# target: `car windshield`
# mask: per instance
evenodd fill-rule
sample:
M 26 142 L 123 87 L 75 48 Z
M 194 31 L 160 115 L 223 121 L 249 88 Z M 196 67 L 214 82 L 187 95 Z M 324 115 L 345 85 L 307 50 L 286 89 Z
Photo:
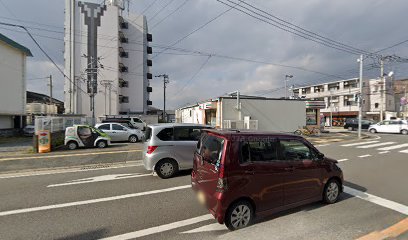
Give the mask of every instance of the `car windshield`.
M 219 137 L 207 134 L 203 134 L 201 138 L 198 151 L 199 153 L 203 158 L 203 160 L 214 164 L 220 161 L 222 157 L 224 146 L 224 139 Z

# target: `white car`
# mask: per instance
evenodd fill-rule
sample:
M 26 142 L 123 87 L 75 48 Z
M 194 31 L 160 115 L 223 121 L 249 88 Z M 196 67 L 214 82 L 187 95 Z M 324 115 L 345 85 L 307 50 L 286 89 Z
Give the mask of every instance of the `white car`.
M 111 137 L 111 141 L 115 142 L 124 141 L 128 141 L 132 143 L 135 143 L 141 140 L 142 140 L 143 136 L 144 136 L 143 132 L 139 129 L 133 129 L 119 123 L 99 123 L 101 124 L 96 124 L 95 127 L 96 128 L 102 131 Z
M 368 131 L 372 133 L 400 133 L 406 135 L 408 134 L 408 124 L 407 120 L 386 120 L 370 126 L 368 130 Z

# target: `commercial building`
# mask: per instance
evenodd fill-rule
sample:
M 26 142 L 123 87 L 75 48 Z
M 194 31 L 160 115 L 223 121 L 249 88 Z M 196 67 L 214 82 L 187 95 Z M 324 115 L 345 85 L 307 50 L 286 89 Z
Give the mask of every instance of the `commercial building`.
M 359 83 L 359 78 L 350 79 L 294 88 L 293 91 L 294 98 L 298 98 L 307 100 L 324 101 L 325 103 L 325 108 L 321 109 L 322 116 L 325 118 L 325 125 L 330 127 L 332 118 L 332 125 L 343 125 L 345 120 L 348 118 L 357 118 L 359 109 L 358 105 Z M 395 95 L 392 86 L 394 80 L 390 77 L 385 77 L 382 79 L 369 79 L 363 80 L 362 102 L 363 118 L 379 121 L 382 113 L 383 119 L 388 119 L 396 116 L 395 105 Z
M 65 50 L 64 54 L 66 75 L 64 91 L 65 97 L 65 112 L 69 114 L 84 114 L 88 116 L 92 116 L 91 110 L 93 102 L 90 96 L 95 95 L 95 118 L 106 115 L 129 114 L 144 114 L 148 113 L 148 108 L 152 103 L 149 98 L 149 94 L 152 90 L 149 82 L 152 78 L 150 71 L 153 62 L 148 58 L 153 49 L 148 45 L 152 40 L 152 35 L 147 32 L 147 22 L 145 16 L 124 13 L 124 3 L 120 0 L 114 0 L 104 1 L 106 5 L 102 5 L 74 0 L 66 0 L 65 11 Z
M 29 49 L 23 46 L 9 38 L 1 34 L 0 35 L 0 83 L 2 87 L 0 89 L 0 129 L 18 129 L 24 127 L 26 111 L 26 57 L 32 55 Z
M 400 80 L 395 80 L 393 85 L 393 89 L 395 94 L 395 99 L 397 114 L 398 117 L 404 119 L 408 119 L 408 79 L 402 79 Z
M 176 122 L 185 123 L 194 123 L 211 125 L 217 128 L 232 129 L 247 129 L 267 131 L 272 131 L 293 132 L 300 127 L 308 125 L 315 126 L 320 126 L 319 112 L 320 104 L 310 104 L 307 111 L 306 101 L 289 99 L 280 99 L 252 96 L 247 96 L 232 94 L 212 99 L 192 105 L 183 107 L 176 110 Z

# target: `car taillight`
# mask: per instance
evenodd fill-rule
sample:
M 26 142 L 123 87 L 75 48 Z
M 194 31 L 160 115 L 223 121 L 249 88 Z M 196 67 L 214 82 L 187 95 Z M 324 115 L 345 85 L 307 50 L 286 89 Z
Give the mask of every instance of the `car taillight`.
M 225 178 L 224 177 L 225 174 L 224 165 L 220 165 L 219 170 L 218 168 L 219 174 L 219 179 L 218 177 L 217 187 L 216 191 L 219 192 L 224 192 L 227 188 L 227 179 Z
M 147 154 L 151 154 L 156 150 L 158 146 L 148 146 L 147 150 Z

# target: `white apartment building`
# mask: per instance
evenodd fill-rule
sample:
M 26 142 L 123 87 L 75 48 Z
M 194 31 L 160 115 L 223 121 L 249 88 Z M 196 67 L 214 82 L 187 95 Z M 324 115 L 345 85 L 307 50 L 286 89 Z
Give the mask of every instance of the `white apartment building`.
M 294 88 L 293 93 L 295 97 L 302 98 L 308 100 L 320 100 L 326 102 L 326 108 L 321 109 L 321 114 L 323 114 L 326 119 L 326 125 L 330 125 L 330 118 L 333 117 L 333 125 L 340 125 L 348 118 L 357 118 L 359 109 L 356 96 L 359 92 L 359 79 L 357 78 L 331 82 Z M 363 118 L 367 119 L 380 120 L 381 112 L 383 113 L 383 120 L 395 116 L 395 101 L 394 92 L 392 88 L 392 83 L 393 79 L 389 77 L 384 77 L 384 79 L 369 79 L 363 80 L 363 100 L 362 102 Z
M 12 129 L 24 127 L 26 110 L 26 57 L 32 55 L 29 49 L 23 46 L 9 38 L 1 34 L 0 35 L 0 85 L 2 86 L 0 89 L 0 130 L 5 129 Z
M 148 43 L 152 41 L 152 35 L 147 33 L 147 24 L 145 16 L 124 13 L 124 3 L 120 0 L 113 0 L 105 1 L 105 5 L 74 0 L 66 0 L 65 11 L 65 50 L 64 54 L 65 64 L 65 85 L 64 89 L 65 99 L 65 112 L 71 114 L 84 114 L 92 117 L 90 94 L 95 93 L 95 115 L 97 119 L 105 115 L 130 114 L 145 114 L 152 103 L 149 98 L 149 94 L 152 90 L 149 82 L 152 78 L 151 70 L 152 62 L 149 57 L 153 50 Z

